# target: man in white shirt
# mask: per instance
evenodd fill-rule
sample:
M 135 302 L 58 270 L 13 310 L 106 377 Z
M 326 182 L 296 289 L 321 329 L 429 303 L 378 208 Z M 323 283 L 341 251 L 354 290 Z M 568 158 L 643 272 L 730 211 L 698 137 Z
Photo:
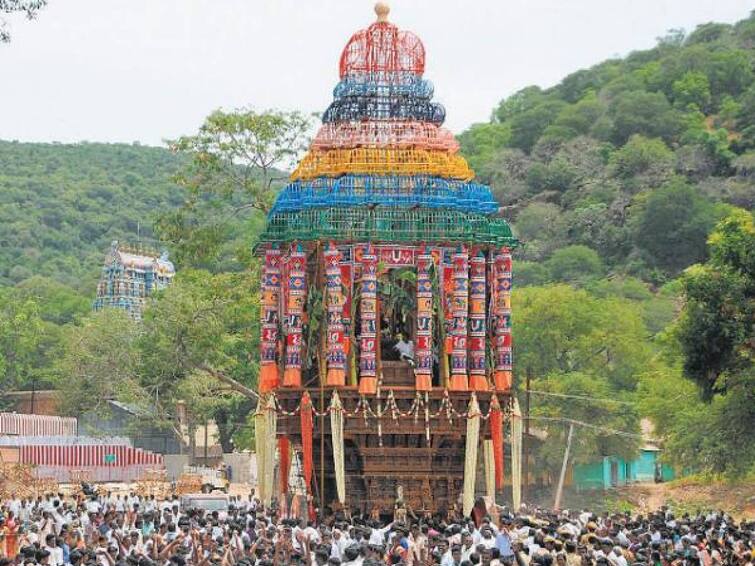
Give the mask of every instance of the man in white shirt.
M 611 552 L 607 556 L 610 563 L 615 566 L 628 566 L 628 563 L 622 552 L 621 548 L 618 546 L 614 546 Z
M 21 505 L 19 509 L 18 516 L 21 522 L 25 523 L 29 521 L 31 516 L 31 505 L 29 501 L 25 499 L 21 500 Z
M 381 546 L 385 544 L 385 536 L 394 524 L 392 522 L 386 526 L 382 528 L 372 528 L 368 541 L 368 544 L 373 545 L 377 545 Z
M 392 348 L 397 351 L 401 360 L 407 361 L 412 365 L 414 361 L 414 344 L 410 341 L 405 341 L 402 334 L 398 334 L 398 339 L 397 343 Z
M 492 529 L 488 526 L 483 526 L 481 530 L 481 537 L 478 544 L 482 544 L 486 549 L 490 549 L 496 546 L 496 541 L 493 535 Z
M 40 526 L 40 536 L 45 538 L 51 534 L 56 535 L 57 533 L 55 529 L 56 524 L 54 519 L 48 511 L 42 511 L 42 520 Z
M 343 561 L 343 553 L 345 549 L 351 542 L 348 538 L 348 536 L 339 529 L 333 529 L 330 557 L 336 558 L 340 561 Z
M 42 548 L 50 553 L 49 564 L 57 566 L 64 566 L 63 549 L 56 544 L 56 536 L 53 534 L 48 534 L 45 538 L 45 543 Z
M 86 508 L 89 513 L 99 513 L 101 509 L 101 505 L 99 501 L 98 501 L 96 497 L 91 497 L 86 504 Z

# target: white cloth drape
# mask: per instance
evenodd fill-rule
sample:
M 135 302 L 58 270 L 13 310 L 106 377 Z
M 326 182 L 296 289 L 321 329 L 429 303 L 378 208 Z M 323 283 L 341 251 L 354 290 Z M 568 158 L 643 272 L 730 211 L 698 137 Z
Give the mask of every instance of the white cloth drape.
M 331 432 L 332 440 L 334 464 L 337 494 L 340 503 L 344 504 L 346 496 L 344 461 L 343 417 L 343 407 L 337 392 L 338 391 L 334 391 L 330 407 Z
M 274 479 L 276 455 L 277 443 L 276 439 L 277 429 L 277 413 L 274 395 L 269 395 L 265 413 L 266 419 L 266 437 L 267 435 L 265 462 L 265 474 L 264 478 L 265 484 L 265 498 L 264 502 L 265 506 L 270 506 L 274 490 Z
M 511 423 L 511 454 L 512 468 L 511 472 L 512 482 L 512 499 L 514 512 L 516 512 L 521 508 L 522 460 L 522 415 L 518 401 L 514 396 Z
M 255 446 L 257 465 L 257 491 L 256 495 L 259 497 L 260 501 L 264 501 L 266 497 L 265 488 L 265 483 L 267 447 L 267 420 L 265 412 L 263 409 L 264 401 L 260 400 L 254 415 L 255 433 Z
M 471 512 L 474 504 L 474 493 L 475 489 L 479 439 L 480 419 L 480 412 L 476 396 L 473 392 L 469 404 L 467 420 L 466 435 L 465 465 L 464 470 L 463 499 L 463 514 L 468 517 Z
M 491 501 L 495 501 L 495 463 L 494 458 L 493 443 L 492 439 L 486 439 L 483 443 L 483 447 L 486 492 L 487 497 L 491 499 Z

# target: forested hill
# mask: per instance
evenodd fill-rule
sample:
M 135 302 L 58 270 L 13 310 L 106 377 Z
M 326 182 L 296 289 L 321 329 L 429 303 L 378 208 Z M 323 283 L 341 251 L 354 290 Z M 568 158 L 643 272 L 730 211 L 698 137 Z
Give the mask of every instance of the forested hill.
M 605 275 L 606 270 L 627 272 L 648 281 L 661 282 L 677 275 L 682 269 L 705 258 L 707 237 L 715 222 L 734 206 L 752 210 L 755 194 L 755 13 L 734 25 L 711 23 L 702 25 L 686 36 L 680 30 L 660 39 L 656 48 L 631 53 L 627 58 L 608 60 L 570 75 L 553 88 L 527 87 L 503 100 L 493 112 L 490 123 L 475 125 L 461 135 L 462 149 L 481 178 L 491 184 L 525 243 L 520 258 L 534 263 L 519 262 L 519 282 L 537 284 L 552 280 Z
M 554 88 L 528 87 L 500 102 L 490 123 L 475 125 L 461 135 L 462 150 L 483 181 L 490 183 L 523 241 L 518 271 L 520 285 L 587 277 L 620 271 L 657 283 L 674 277 L 686 266 L 706 258 L 705 240 L 715 222 L 733 206 L 752 209 L 755 197 L 755 15 L 734 25 L 706 23 L 687 35 L 672 32 L 653 49 L 635 52 L 623 59 L 608 60 L 570 75 Z M 180 158 L 165 149 L 137 145 L 84 143 L 72 145 L 0 142 L 0 285 L 14 285 L 34 275 L 44 275 L 91 294 L 103 255 L 111 240 L 151 239 L 157 212 L 177 206 L 184 197 L 170 179 L 180 166 Z
M 112 240 L 123 240 L 133 243 L 139 236 L 148 241 L 153 237 L 152 228 L 156 214 L 161 208 L 178 206 L 183 198 L 179 188 L 170 180 L 182 161 L 166 149 L 136 145 L 85 143 L 72 145 L 0 142 L 0 285 L 14 285 L 34 275 L 49 277 L 76 288 L 85 295 L 93 295 L 102 260 Z

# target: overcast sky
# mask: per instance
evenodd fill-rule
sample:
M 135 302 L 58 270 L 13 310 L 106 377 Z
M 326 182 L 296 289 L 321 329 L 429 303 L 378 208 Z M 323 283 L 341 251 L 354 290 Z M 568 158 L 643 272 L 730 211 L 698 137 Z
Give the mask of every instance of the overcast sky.
M 372 0 L 52 0 L 36 21 L 11 20 L 12 44 L 0 46 L 0 139 L 31 141 L 113 141 L 152 144 L 195 131 L 207 114 L 217 108 L 255 107 L 322 111 L 330 101 L 340 53 L 351 34 L 375 20 Z M 551 86 L 571 72 L 611 57 L 650 47 L 670 28 L 692 29 L 698 24 L 710 21 L 734 22 L 747 16 L 753 0 L 391 0 L 391 21 L 418 34 L 427 48 L 427 76 L 435 85 L 436 98 L 447 106 L 447 126 L 457 133 L 475 122 L 486 121 L 497 101 L 528 85 Z

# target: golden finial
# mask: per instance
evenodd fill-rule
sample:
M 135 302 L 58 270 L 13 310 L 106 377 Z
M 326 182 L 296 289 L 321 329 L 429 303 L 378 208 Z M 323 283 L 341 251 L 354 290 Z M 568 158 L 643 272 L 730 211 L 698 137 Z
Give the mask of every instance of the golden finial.
M 377 16 L 377 22 L 386 22 L 390 11 L 390 6 L 385 2 L 376 2 L 374 9 Z

